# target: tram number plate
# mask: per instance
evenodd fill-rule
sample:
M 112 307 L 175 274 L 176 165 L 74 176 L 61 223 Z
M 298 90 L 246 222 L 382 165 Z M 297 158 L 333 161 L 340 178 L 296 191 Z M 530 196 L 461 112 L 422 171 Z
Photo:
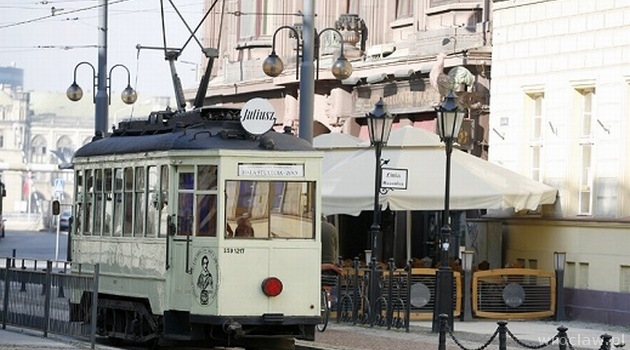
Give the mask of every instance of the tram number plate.
M 224 254 L 244 254 L 245 252 L 245 248 L 229 248 L 225 247 L 223 251 Z

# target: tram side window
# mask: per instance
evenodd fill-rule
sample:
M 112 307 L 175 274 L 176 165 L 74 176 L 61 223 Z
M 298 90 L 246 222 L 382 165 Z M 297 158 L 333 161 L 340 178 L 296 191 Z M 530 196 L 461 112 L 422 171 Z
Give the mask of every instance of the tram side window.
M 75 176 L 75 193 L 76 199 L 74 212 L 76 216 L 74 217 L 73 228 L 75 234 L 79 234 L 82 230 L 81 222 L 83 222 L 81 219 L 84 211 L 83 206 L 85 202 L 85 187 L 83 182 L 85 178 L 83 170 L 77 170 Z
M 87 169 L 85 172 L 86 183 L 85 192 L 85 201 L 84 212 L 82 216 L 83 220 L 83 235 L 91 235 L 92 229 L 91 224 L 92 222 L 91 217 L 93 213 L 93 182 L 94 182 L 92 170 Z
M 133 168 L 127 166 L 124 170 L 124 194 L 123 203 L 124 209 L 123 216 L 124 214 L 123 229 L 123 237 L 131 237 L 133 229 L 133 220 L 134 212 L 133 208 L 134 184 L 134 175 Z
M 311 239 L 315 237 L 315 223 L 313 219 L 313 215 L 315 204 L 315 184 L 311 182 L 285 181 L 236 181 L 228 180 L 226 184 L 226 238 L 251 238 L 260 239 L 281 238 L 288 239 L 292 238 Z
M 124 181 L 123 176 L 123 168 L 115 168 L 114 171 L 114 177 L 113 210 L 113 236 L 118 237 L 122 236 L 122 225 L 124 208 L 123 205 L 123 185 Z
M 169 170 L 168 166 L 163 166 L 161 169 L 161 178 L 159 182 L 160 186 L 160 192 L 158 197 L 159 201 L 159 221 L 160 225 L 158 234 L 161 238 L 168 234 L 167 219 L 169 215 L 168 208 L 168 198 Z
M 199 165 L 197 168 L 197 183 L 196 187 L 197 191 L 197 236 L 216 237 L 217 235 L 217 199 L 216 192 L 208 193 L 208 191 L 216 191 L 217 187 L 217 165 Z
M 217 198 L 216 194 L 217 184 L 218 169 L 216 165 L 199 165 L 197 168 L 197 182 L 196 186 L 197 194 L 196 210 L 197 216 L 197 236 L 216 237 L 217 209 Z M 213 191 L 212 193 L 208 193 L 208 191 Z
M 197 221 L 198 233 L 199 236 L 205 236 L 216 237 L 217 201 L 217 195 L 197 195 L 197 215 L 198 223 Z
M 148 195 L 149 205 L 147 208 L 147 220 L 145 236 L 150 237 L 155 237 L 158 230 L 159 218 L 161 202 L 159 184 L 158 180 L 159 176 L 159 169 L 154 166 L 148 166 Z
M 102 226 L 104 205 L 103 180 L 103 169 L 94 169 L 94 191 L 93 189 L 94 197 L 93 195 L 94 204 L 93 209 L 94 207 L 94 221 L 93 219 L 94 226 L 92 231 L 93 235 L 100 236 L 102 231 Z
M 217 190 L 217 165 L 199 165 L 197 171 L 198 175 L 197 180 L 197 190 Z
M 145 195 L 146 191 L 145 186 L 146 182 L 145 175 L 145 171 L 144 167 L 135 167 L 134 211 L 133 209 L 134 217 L 134 237 L 141 237 L 144 231 L 144 227 L 146 204 L 146 197 Z
M 112 169 L 104 169 L 104 202 L 105 210 L 103 228 L 103 235 L 108 236 L 112 236 L 111 223 L 113 210 L 112 189 L 113 173 Z

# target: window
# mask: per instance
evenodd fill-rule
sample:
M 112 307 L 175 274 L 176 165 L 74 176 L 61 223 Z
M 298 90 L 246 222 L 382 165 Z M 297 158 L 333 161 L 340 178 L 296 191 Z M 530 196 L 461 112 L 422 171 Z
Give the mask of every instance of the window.
M 193 224 L 194 182 L 194 173 L 191 169 L 184 171 L 180 170 L 178 182 L 178 202 L 177 206 L 178 210 L 177 219 L 177 235 L 192 235 L 193 229 Z
M 74 232 L 79 233 L 83 231 L 82 223 L 84 222 L 83 214 L 84 210 L 85 199 L 85 187 L 83 182 L 85 178 L 83 170 L 77 170 L 75 173 L 75 191 L 76 201 L 75 199 L 76 206 L 74 211 L 75 215 L 74 220 Z
M 160 182 L 159 175 L 160 177 L 159 167 L 153 166 L 149 166 L 147 171 L 148 175 L 148 196 L 149 204 L 147 208 L 147 219 L 145 236 L 154 238 L 159 230 L 160 218 L 160 214 L 162 206 L 161 190 L 159 186 Z
M 143 167 L 135 167 L 135 172 L 134 205 L 133 210 L 134 216 L 133 220 L 134 226 L 134 236 L 139 237 L 143 236 L 144 232 L 144 227 L 146 216 L 145 217 L 147 198 L 145 185 L 146 187 L 145 168 Z
M 46 151 L 47 153 L 46 140 L 40 135 L 36 135 L 31 142 L 30 154 L 32 163 L 46 163 Z
M 93 235 L 101 235 L 102 229 L 104 210 L 104 202 L 103 169 L 94 169 L 93 194 L 93 209 L 94 207 L 93 220 L 94 226 L 92 230 Z
M 124 188 L 123 203 L 122 207 L 124 208 L 123 216 L 124 214 L 123 225 L 122 230 L 123 236 L 130 237 L 133 235 L 133 226 L 134 210 L 133 206 L 134 188 L 134 172 L 132 167 L 125 167 L 124 170 Z
M 581 289 L 589 289 L 589 263 L 581 262 L 579 262 L 578 265 L 577 279 L 576 284 L 576 288 Z
M 104 217 L 103 236 L 112 236 L 112 223 L 114 208 L 114 201 L 112 196 L 113 182 L 113 169 L 109 168 L 103 169 L 104 179 L 104 208 L 105 210 Z
M 411 0 L 396 0 L 396 19 L 406 18 L 411 17 L 413 17 L 413 7 L 412 5 L 413 1 Z
M 63 136 L 58 139 L 55 152 L 53 154 L 53 164 L 70 163 L 72 159 L 74 152 L 74 147 L 69 137 Z
M 195 231 L 197 236 L 216 237 L 217 233 L 217 179 L 218 169 L 216 165 L 199 165 L 197 166 L 183 167 L 179 169 L 178 192 L 177 235 L 183 236 L 188 235 L 192 235 Z
M 347 3 L 346 9 L 346 13 L 350 14 L 354 14 L 359 15 L 360 7 L 360 1 L 358 0 L 348 0 Z
M 530 148 L 530 177 L 538 182 L 543 180 L 541 165 L 542 161 L 541 157 L 542 153 L 542 147 L 544 143 L 542 126 L 543 124 L 543 111 L 544 93 L 531 93 L 527 95 L 527 102 L 526 111 L 530 126 L 530 140 L 529 144 Z
M 89 169 L 85 171 L 85 197 L 85 206 L 83 216 L 83 233 L 86 235 L 91 235 L 92 231 L 92 227 L 91 225 L 92 221 L 93 209 L 93 196 L 94 198 L 93 190 L 94 192 L 93 182 L 94 180 L 92 176 L 93 171 Z
M 578 89 L 578 107 L 579 137 L 579 152 L 578 167 L 579 171 L 578 202 L 578 215 L 591 215 L 592 211 L 593 197 L 593 153 L 594 140 L 593 139 L 593 122 L 595 118 L 593 116 L 593 103 L 595 91 L 592 87 L 591 88 Z
M 564 283 L 564 287 L 573 288 L 577 287 L 576 286 L 576 272 L 577 270 L 576 263 L 571 261 L 566 261 L 565 276 Z
M 621 265 L 620 268 L 620 289 L 619 291 L 623 293 L 630 293 L 630 266 L 625 265 Z
M 256 239 L 293 238 L 310 239 L 314 238 L 314 227 L 313 216 L 315 200 L 314 182 L 254 181 L 226 181 L 226 238 L 252 238 Z
M 217 197 L 216 193 L 217 187 L 217 165 L 206 165 L 197 167 L 197 191 L 196 198 L 197 228 L 198 236 L 205 236 L 216 237 L 217 215 Z
M 124 209 L 123 204 L 123 168 L 115 168 L 114 171 L 114 178 L 113 209 L 113 236 L 122 236 L 122 226 Z
M 240 2 L 240 10 L 242 14 L 240 17 L 239 38 L 243 40 L 249 40 L 258 38 L 262 36 L 271 36 L 275 30 L 273 20 L 273 16 L 270 14 L 275 12 L 275 2 L 267 0 L 249 0 Z
M 147 166 L 132 167 L 76 170 L 75 187 L 77 208 L 75 208 L 77 233 L 82 232 L 87 235 L 114 237 L 128 237 L 133 238 L 156 237 L 159 232 L 166 234 L 168 174 L 168 166 Z
M 160 191 L 158 195 L 159 210 L 160 224 L 159 229 L 158 236 L 162 237 L 168 235 L 168 198 L 169 170 L 168 166 L 162 166 L 161 168 L 159 184 L 160 184 Z

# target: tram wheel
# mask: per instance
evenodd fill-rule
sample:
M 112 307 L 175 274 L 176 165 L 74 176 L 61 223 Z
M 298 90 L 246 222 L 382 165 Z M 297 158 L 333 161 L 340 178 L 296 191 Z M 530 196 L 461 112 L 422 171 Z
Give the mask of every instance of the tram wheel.
M 295 348 L 295 339 L 291 338 L 267 338 L 253 341 L 245 346 L 245 350 L 289 350 Z
M 120 347 L 122 344 L 123 340 L 119 338 L 113 337 L 108 337 L 108 341 L 110 345 L 117 347 Z

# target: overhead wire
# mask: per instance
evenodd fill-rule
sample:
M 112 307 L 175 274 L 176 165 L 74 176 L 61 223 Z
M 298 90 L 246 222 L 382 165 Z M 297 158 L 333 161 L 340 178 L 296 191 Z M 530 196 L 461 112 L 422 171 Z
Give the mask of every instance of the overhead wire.
M 54 12 L 56 13 L 49 15 L 35 18 L 28 20 L 12 23 L 4 25 L 0 25 L 0 29 L 3 29 L 22 25 L 40 21 L 48 19 L 62 15 L 66 15 L 90 10 L 101 7 L 103 6 L 99 4 L 83 8 L 71 10 Z M 132 0 L 113 0 L 108 4 L 115 4 L 130 1 Z

